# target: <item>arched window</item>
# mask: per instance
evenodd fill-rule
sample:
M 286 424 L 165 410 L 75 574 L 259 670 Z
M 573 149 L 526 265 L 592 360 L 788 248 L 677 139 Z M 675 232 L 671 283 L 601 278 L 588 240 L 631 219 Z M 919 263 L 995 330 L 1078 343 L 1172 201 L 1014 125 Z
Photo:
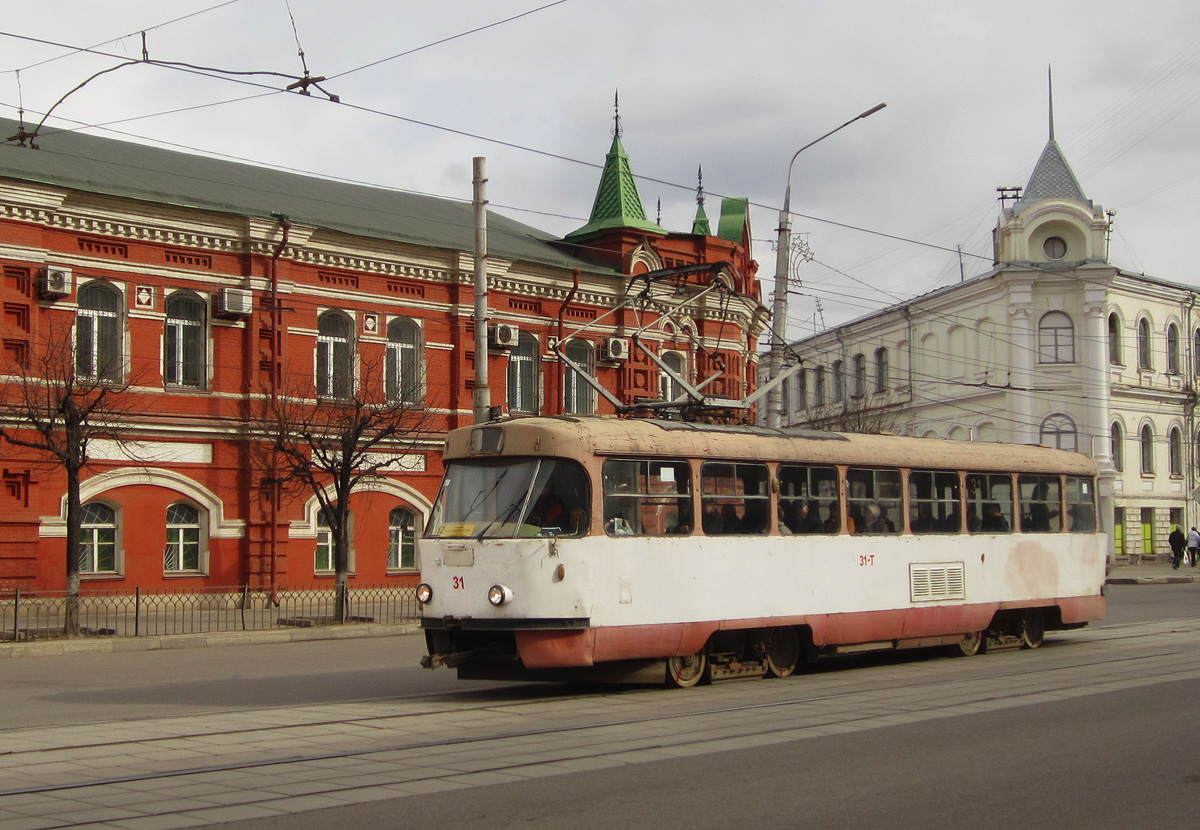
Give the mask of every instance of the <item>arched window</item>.
M 1138 322 L 1138 339 L 1137 343 L 1138 349 L 1138 365 L 1139 369 L 1152 369 L 1151 330 L 1149 320 L 1145 318 L 1141 318 Z
M 1167 364 L 1166 371 L 1171 374 L 1180 374 L 1180 353 L 1179 328 L 1173 323 L 1167 327 L 1166 344 L 1166 354 Z
M 322 397 L 345 399 L 351 397 L 353 385 L 352 346 L 352 322 L 350 317 L 342 311 L 330 310 L 321 314 L 318 320 L 318 330 L 316 364 L 316 379 L 318 395 Z
M 397 317 L 387 324 L 387 347 L 385 365 L 385 392 L 388 400 L 405 404 L 418 404 L 422 399 L 423 366 L 420 328 L 416 322 L 407 318 Z
M 853 397 L 858 398 L 862 398 L 866 396 L 867 392 L 867 372 L 866 357 L 860 353 L 853 358 L 854 381 Z
M 1177 427 L 1172 427 L 1169 432 L 1168 440 L 1169 468 L 1169 474 L 1174 477 L 1181 477 L 1183 474 L 1183 452 L 1182 435 L 1181 430 Z
M 538 341 L 534 336 L 526 332 L 520 332 L 517 345 L 510 354 L 507 377 L 508 405 L 511 412 L 526 414 L 538 414 L 540 410 L 539 399 L 540 354 Z
M 205 335 L 206 305 L 200 298 L 189 292 L 174 292 L 167 299 L 165 305 L 166 318 L 164 330 L 163 353 L 163 380 L 165 385 L 196 388 L 204 387 L 206 376 L 206 339 Z
M 82 505 L 80 546 L 78 552 L 80 573 L 116 573 L 116 511 L 108 505 L 100 502 L 94 502 Z
M 1141 473 L 1144 475 L 1152 475 L 1154 471 L 1153 436 L 1151 425 L 1147 424 L 1141 428 L 1140 436 Z
M 200 569 L 200 515 L 197 508 L 184 502 L 177 502 L 168 507 L 166 517 L 167 541 L 164 553 L 164 572 L 196 571 Z
M 1110 364 L 1115 365 L 1123 365 L 1121 336 L 1120 329 L 1120 319 L 1116 313 L 1111 313 L 1108 318 L 1108 351 Z M 1200 336 L 1200 330 L 1196 333 Z
M 1193 374 L 1200 375 L 1200 328 L 1194 333 L 1193 344 Z
M 841 360 L 837 360 L 832 364 L 833 402 L 844 402 L 846 399 L 846 381 L 844 365 Z
M 888 390 L 890 384 L 888 351 L 885 347 L 881 347 L 875 351 L 875 392 L 882 393 Z
M 817 367 L 814 373 L 813 393 L 814 397 L 814 406 L 818 407 L 825 404 L 826 385 L 825 378 L 825 367 Z
M 1044 314 L 1039 323 L 1039 363 L 1074 363 L 1073 324 L 1070 317 L 1062 312 L 1055 311 Z
M 1124 470 L 1123 449 L 1123 435 L 1121 427 L 1119 423 L 1113 423 L 1110 432 L 1110 448 L 1114 469 L 1119 472 Z
M 394 508 L 389 515 L 389 543 L 387 557 L 387 569 L 392 570 L 412 570 L 417 569 L 415 540 L 416 536 L 416 522 L 412 512 L 404 508 Z
M 567 414 L 584 415 L 595 414 L 596 396 L 594 388 L 585 380 L 581 371 L 588 376 L 595 376 L 595 350 L 592 344 L 585 340 L 574 339 L 569 341 L 563 351 L 567 359 L 581 368 L 577 370 L 568 364 L 564 370 L 564 410 Z
M 797 411 L 803 411 L 807 409 L 808 403 L 808 373 L 806 369 L 800 367 L 795 374 L 796 393 L 795 398 L 795 403 Z
M 1069 416 L 1062 414 L 1049 415 L 1041 424 L 1040 443 L 1047 446 L 1076 452 L 1078 442 L 1076 425 Z
M 91 282 L 80 288 L 78 294 L 78 310 L 76 316 L 75 357 L 76 374 L 81 377 L 95 380 L 118 381 L 122 375 L 122 340 L 121 336 L 123 295 L 115 287 L 103 282 Z

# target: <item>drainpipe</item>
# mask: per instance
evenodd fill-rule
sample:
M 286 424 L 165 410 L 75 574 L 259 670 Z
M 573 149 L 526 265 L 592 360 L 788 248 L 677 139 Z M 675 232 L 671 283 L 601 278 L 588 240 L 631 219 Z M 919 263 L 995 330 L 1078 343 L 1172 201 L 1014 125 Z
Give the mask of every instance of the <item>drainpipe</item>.
M 1188 344 L 1184 352 L 1188 357 L 1188 364 L 1182 367 L 1186 394 L 1184 418 L 1188 432 L 1184 447 L 1191 447 L 1186 465 L 1188 480 L 1186 500 L 1185 520 L 1190 527 L 1196 524 L 1193 506 L 1193 495 L 1197 486 L 1197 476 L 1196 465 L 1197 457 L 1196 432 L 1195 411 L 1197 399 L 1194 381 L 1194 372 L 1198 356 L 1195 351 L 1195 336 L 1193 332 L 1193 312 L 1196 302 L 1196 294 L 1190 294 L 1185 313 L 1186 328 L 1184 329 Z
M 271 258 L 270 278 L 271 330 L 272 334 L 270 351 L 271 363 L 269 391 L 272 411 L 277 403 L 278 391 L 279 342 L 281 334 L 281 306 L 279 296 L 278 261 L 288 243 L 291 224 L 286 215 L 274 214 L 281 227 L 281 238 Z M 271 603 L 275 606 L 279 605 L 277 590 L 278 519 L 280 485 L 278 478 L 278 450 L 273 444 L 269 460 L 271 485 L 269 519 L 269 551 L 270 565 L 269 582 Z

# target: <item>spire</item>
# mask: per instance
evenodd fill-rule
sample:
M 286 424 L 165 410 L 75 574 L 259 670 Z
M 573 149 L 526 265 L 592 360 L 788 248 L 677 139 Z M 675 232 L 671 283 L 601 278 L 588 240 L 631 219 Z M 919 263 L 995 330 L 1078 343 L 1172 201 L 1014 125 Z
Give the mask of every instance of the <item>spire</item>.
M 631 168 L 630 162 L 621 142 L 622 131 L 619 113 L 619 99 L 614 97 L 614 116 L 613 141 L 606 158 L 589 221 L 585 226 L 569 234 L 564 238 L 571 240 L 608 230 L 626 228 L 661 234 L 665 233 L 660 226 L 648 219 Z
M 1065 199 L 1092 206 L 1055 139 L 1052 80 L 1051 71 L 1048 67 L 1049 138 L 1022 194 L 1012 208 L 1014 215 L 1019 214 L 1035 202 L 1047 199 Z
M 707 236 L 711 235 L 711 229 L 704 208 L 704 195 L 702 179 L 702 166 L 698 168 L 698 183 L 696 200 L 697 204 L 697 211 L 692 228 L 692 233 L 698 235 L 703 235 Z
M 1049 107 L 1049 141 L 1055 141 L 1054 122 L 1053 94 L 1052 67 L 1048 65 L 1048 85 Z

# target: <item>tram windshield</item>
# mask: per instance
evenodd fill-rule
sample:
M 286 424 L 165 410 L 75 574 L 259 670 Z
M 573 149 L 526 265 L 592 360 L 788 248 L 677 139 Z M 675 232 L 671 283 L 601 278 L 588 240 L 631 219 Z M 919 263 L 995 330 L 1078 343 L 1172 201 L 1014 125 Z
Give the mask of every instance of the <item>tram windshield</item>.
M 580 536 L 586 533 L 590 522 L 589 510 L 590 498 L 586 473 L 577 463 L 561 459 L 504 459 L 454 461 L 449 463 L 425 535 L 431 537 L 511 538 L 546 536 Z

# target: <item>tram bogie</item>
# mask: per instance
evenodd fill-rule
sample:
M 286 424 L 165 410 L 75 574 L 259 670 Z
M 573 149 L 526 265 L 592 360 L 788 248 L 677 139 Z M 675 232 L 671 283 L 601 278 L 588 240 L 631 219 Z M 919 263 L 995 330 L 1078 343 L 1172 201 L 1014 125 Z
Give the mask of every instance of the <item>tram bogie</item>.
M 646 420 L 531 418 L 483 425 L 451 432 L 445 449 L 446 475 L 420 548 L 424 583 L 419 591 L 429 654 L 423 664 L 456 668 L 460 677 L 589 680 L 650 678 L 683 687 L 734 677 L 788 677 L 822 654 L 944 645 L 972 655 L 1006 644 L 1036 649 L 1047 631 L 1077 627 L 1104 616 L 1105 539 L 1096 524 L 1095 465 L 1084 456 L 1049 449 L 907 438 L 719 427 Z

